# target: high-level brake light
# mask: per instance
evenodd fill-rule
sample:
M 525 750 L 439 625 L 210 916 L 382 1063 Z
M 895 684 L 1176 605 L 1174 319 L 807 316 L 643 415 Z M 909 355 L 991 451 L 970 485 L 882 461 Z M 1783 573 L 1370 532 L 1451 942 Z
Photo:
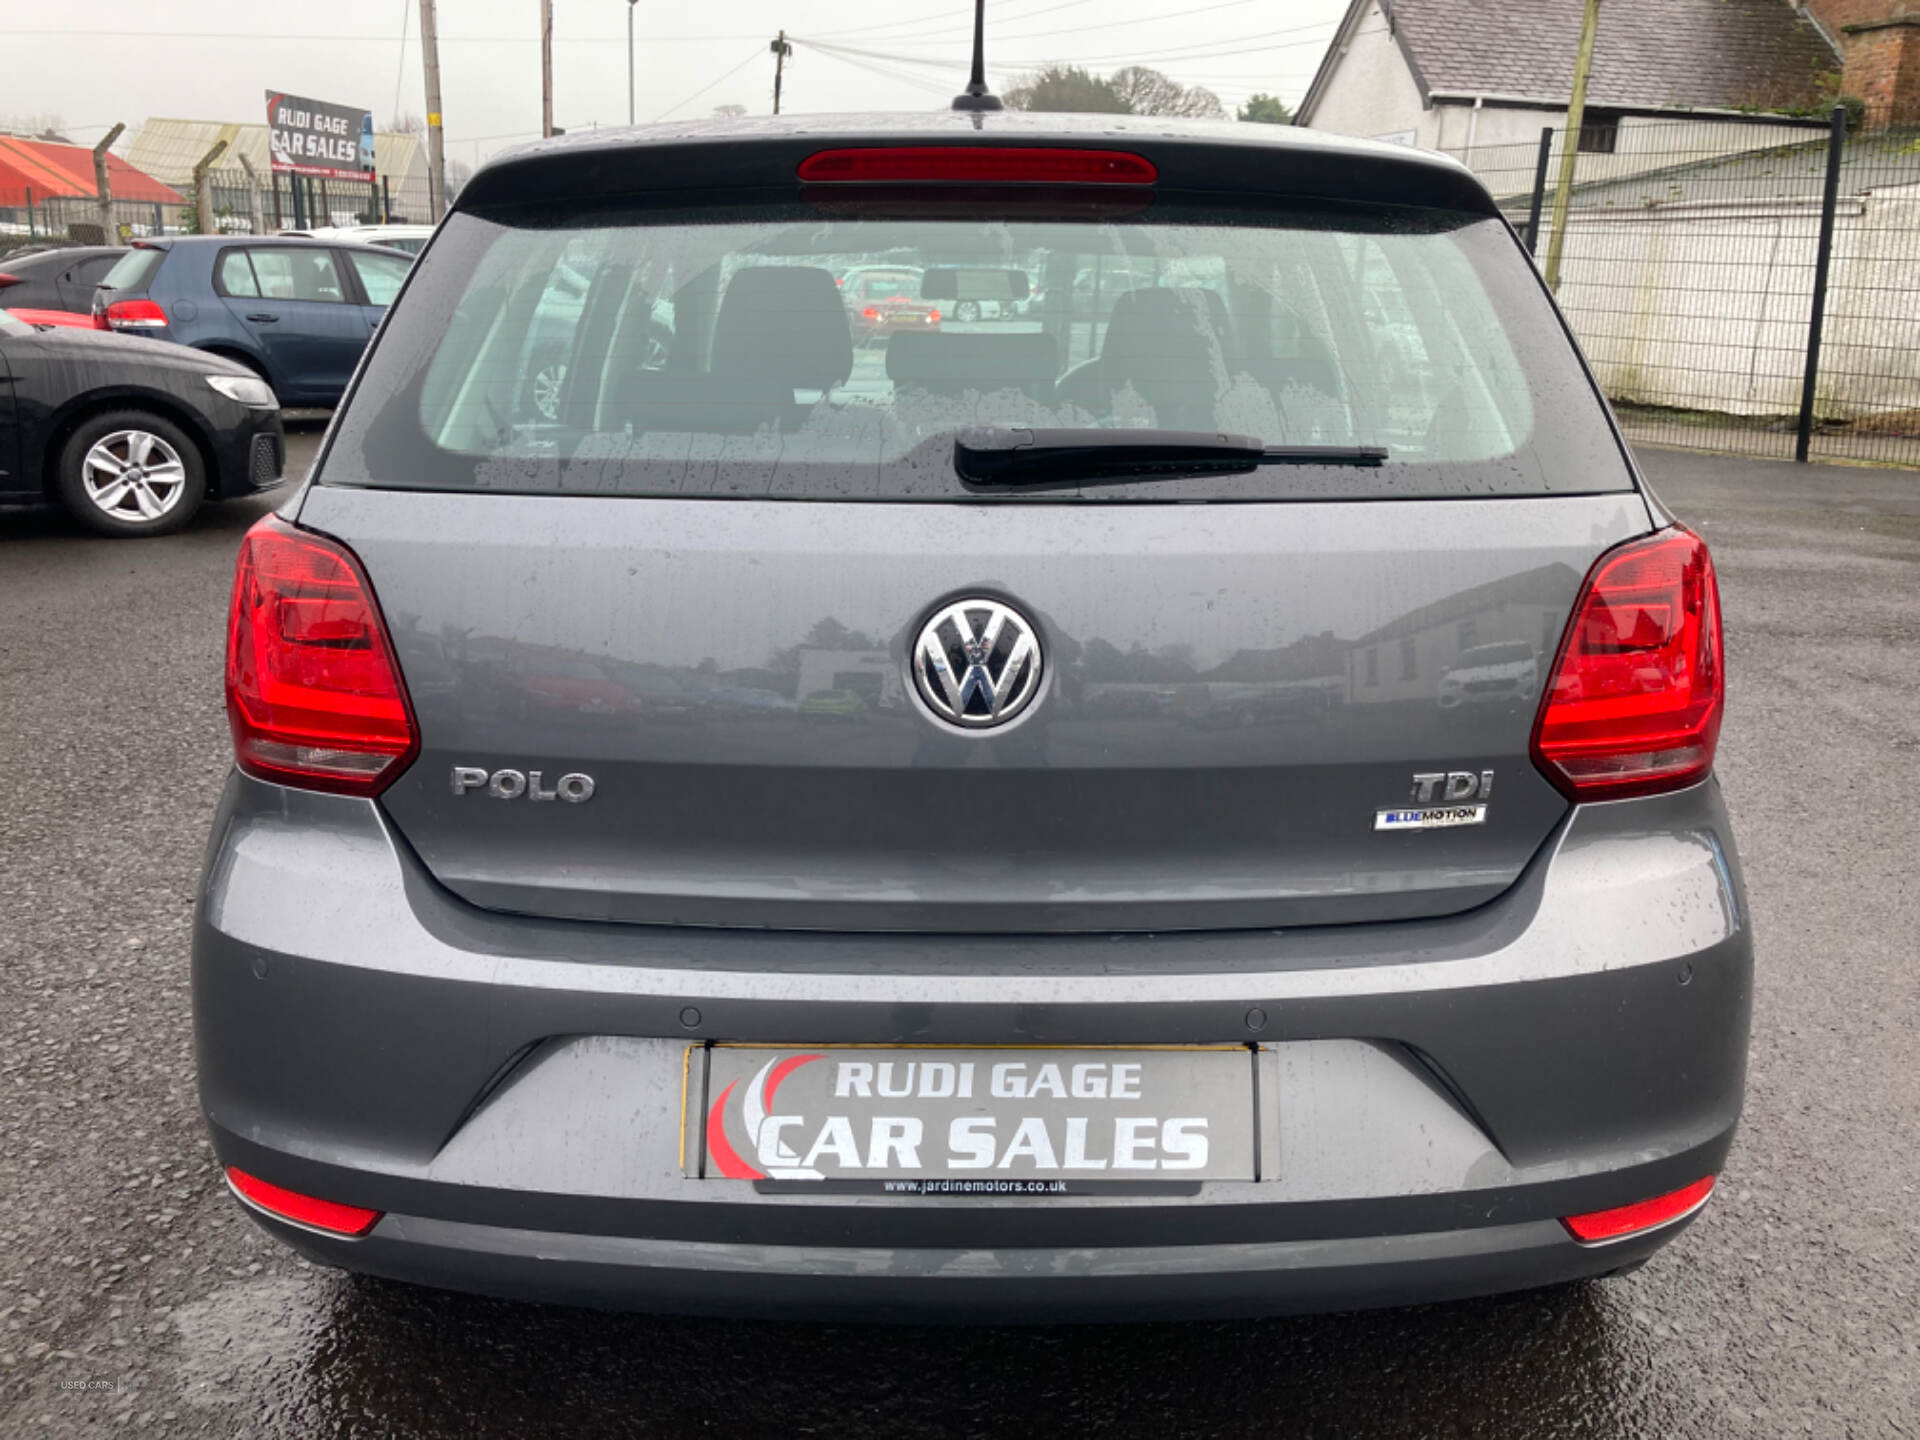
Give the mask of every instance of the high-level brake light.
M 1125 151 L 1039 147 L 965 146 L 897 146 L 822 150 L 807 157 L 798 167 L 798 178 L 808 183 L 912 183 L 1150 185 L 1157 179 L 1157 168 L 1143 156 Z
M 382 1212 L 311 1197 L 272 1184 L 229 1166 L 225 1171 L 228 1182 L 240 1197 L 269 1214 L 308 1227 L 356 1239 L 368 1233 L 381 1218 Z
M 1531 747 L 1537 767 L 1574 800 L 1614 799 L 1678 789 L 1704 779 L 1712 767 L 1723 712 L 1724 684 L 1720 605 L 1713 564 L 1704 540 L 1681 526 L 1609 550 L 1592 568 L 1575 605 L 1537 717 Z
M 1714 1187 L 1715 1177 L 1707 1176 L 1681 1189 L 1656 1197 L 1613 1209 L 1566 1217 L 1561 1221 L 1575 1239 L 1583 1243 L 1592 1244 L 1624 1238 L 1676 1222 L 1704 1206 Z
M 405 769 L 418 750 L 418 738 L 404 686 L 372 589 L 353 554 L 340 543 L 267 516 L 250 529 L 240 548 L 230 612 L 226 682 L 228 712 L 238 767 L 247 774 L 281 784 L 358 795 L 374 795 Z

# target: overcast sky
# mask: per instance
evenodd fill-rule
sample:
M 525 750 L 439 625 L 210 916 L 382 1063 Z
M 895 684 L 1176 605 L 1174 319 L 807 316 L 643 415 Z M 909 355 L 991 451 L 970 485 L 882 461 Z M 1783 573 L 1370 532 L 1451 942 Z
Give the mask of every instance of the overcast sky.
M 121 0 L 69 0 L 38 6 L 21 1 L 0 7 L 0 119 L 53 113 L 74 139 L 90 143 L 116 120 L 132 126 L 150 116 L 259 122 L 268 89 L 370 109 L 383 129 L 395 111 L 424 113 L 416 0 L 253 0 L 174 0 L 140 6 Z M 638 120 L 702 116 L 729 102 L 765 114 L 771 109 L 772 35 L 784 25 L 797 46 L 788 66 L 782 109 L 797 113 L 941 106 L 964 83 L 972 10 L 969 0 L 720 0 L 704 5 L 639 0 L 635 15 Z M 1137 62 L 1215 90 L 1230 108 L 1256 90 L 1298 101 L 1346 0 L 1205 0 L 1174 7 L 1161 0 L 988 0 L 988 59 L 995 90 L 1026 69 L 1051 61 L 1080 64 L 1101 73 Z M 539 125 L 539 0 L 439 0 L 444 118 L 451 156 L 471 162 L 537 133 Z M 626 0 L 555 0 L 555 124 L 571 129 L 626 123 Z M 813 39 L 871 54 L 838 56 L 806 44 Z

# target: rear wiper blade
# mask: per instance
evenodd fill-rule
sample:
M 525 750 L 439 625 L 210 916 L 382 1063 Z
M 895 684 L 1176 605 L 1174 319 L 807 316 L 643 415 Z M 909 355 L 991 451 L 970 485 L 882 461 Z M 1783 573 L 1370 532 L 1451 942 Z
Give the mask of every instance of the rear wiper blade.
M 1390 457 L 1385 446 L 1267 446 L 1252 435 L 1152 429 L 968 427 L 955 435 L 954 468 L 962 480 L 973 485 L 1023 485 L 1062 482 L 1087 483 L 1249 472 L 1263 465 L 1337 465 L 1378 466 Z

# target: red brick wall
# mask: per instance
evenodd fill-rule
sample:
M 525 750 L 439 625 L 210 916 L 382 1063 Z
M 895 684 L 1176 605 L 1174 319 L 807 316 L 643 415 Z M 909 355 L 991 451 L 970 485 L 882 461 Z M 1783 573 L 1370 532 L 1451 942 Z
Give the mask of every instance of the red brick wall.
M 1849 25 L 1871 23 L 1899 17 L 1909 12 L 1916 18 L 1920 18 L 1920 4 L 1913 0 L 1807 0 L 1807 6 L 1831 33 Z
M 1920 0 L 1808 0 L 1808 8 L 1840 43 L 1846 56 L 1840 84 L 1844 95 L 1860 98 L 1866 105 L 1869 126 L 1920 123 Z

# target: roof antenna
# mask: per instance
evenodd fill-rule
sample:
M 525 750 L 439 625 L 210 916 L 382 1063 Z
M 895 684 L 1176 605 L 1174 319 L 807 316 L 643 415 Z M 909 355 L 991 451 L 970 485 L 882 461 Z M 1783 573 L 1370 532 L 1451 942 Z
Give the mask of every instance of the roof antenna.
M 1004 109 L 1002 102 L 988 90 L 984 70 L 984 14 L 985 0 L 975 0 L 976 7 L 971 76 L 964 92 L 954 98 L 951 108 L 956 111 L 971 112 L 994 112 Z

